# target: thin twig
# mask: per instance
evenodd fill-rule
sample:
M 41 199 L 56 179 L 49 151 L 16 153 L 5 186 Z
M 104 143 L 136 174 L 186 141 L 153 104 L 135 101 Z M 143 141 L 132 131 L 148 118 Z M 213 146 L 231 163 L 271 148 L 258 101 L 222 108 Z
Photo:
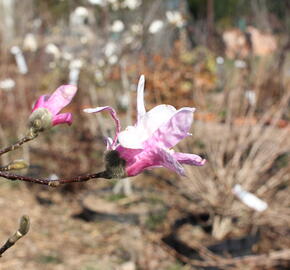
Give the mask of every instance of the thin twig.
M 105 171 L 93 174 L 89 174 L 68 178 L 60 178 L 56 180 L 53 180 L 45 178 L 37 178 L 8 173 L 9 172 L 0 171 L 0 176 L 9 180 L 16 180 L 34 183 L 38 184 L 51 186 L 56 187 L 60 185 L 71 183 L 80 182 L 84 182 L 93 179 L 100 178 L 111 179 L 112 177 Z
M 11 145 L 0 150 L 0 156 L 6 153 L 14 150 L 17 149 L 23 144 L 27 142 L 32 140 L 37 137 L 37 134 L 33 134 L 32 136 L 28 135 L 19 140 L 15 143 Z
M 30 221 L 28 216 L 22 216 L 20 220 L 20 224 L 18 229 L 6 242 L 0 249 L 0 258 L 4 252 L 11 247 L 20 239 L 25 235 L 28 233 L 30 226 Z

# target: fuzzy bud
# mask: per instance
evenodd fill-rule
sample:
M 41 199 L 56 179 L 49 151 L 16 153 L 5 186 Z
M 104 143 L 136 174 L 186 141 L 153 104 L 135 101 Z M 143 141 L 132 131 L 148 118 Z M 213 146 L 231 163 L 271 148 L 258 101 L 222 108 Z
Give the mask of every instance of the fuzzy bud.
M 126 171 L 125 169 L 126 165 L 126 161 L 120 157 L 119 152 L 115 150 L 110 150 L 105 153 L 105 158 L 106 174 L 107 174 L 109 178 L 114 178 L 121 179 L 127 177 Z
M 22 236 L 26 234 L 27 234 L 27 231 L 28 233 L 30 227 L 30 223 L 29 216 L 25 215 L 21 217 L 20 223 L 18 231 L 22 234 Z
M 53 116 L 50 112 L 50 111 L 45 108 L 39 108 L 37 109 L 31 113 L 28 124 L 30 129 L 37 133 L 38 132 L 43 131 L 52 127 L 52 124 Z
M 19 160 L 15 160 L 12 162 L 7 166 L 8 170 L 19 170 L 24 169 L 28 167 L 28 165 L 24 160 L 20 159 Z

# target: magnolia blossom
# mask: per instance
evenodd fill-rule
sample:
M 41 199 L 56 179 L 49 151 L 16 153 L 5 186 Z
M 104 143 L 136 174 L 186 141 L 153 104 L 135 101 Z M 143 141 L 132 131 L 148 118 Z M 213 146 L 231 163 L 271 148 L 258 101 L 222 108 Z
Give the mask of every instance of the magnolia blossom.
M 52 126 L 65 123 L 70 124 L 72 123 L 72 113 L 59 113 L 62 109 L 70 103 L 76 93 L 77 89 L 75 85 L 62 85 L 56 89 L 52 95 L 42 95 L 36 102 L 32 110 L 32 113 L 29 120 L 30 126 L 35 127 L 40 131 Z
M 115 20 L 112 24 L 110 28 L 112 32 L 118 33 L 123 31 L 125 27 L 123 22 L 120 20 Z
M 106 57 L 109 57 L 115 54 L 117 50 L 117 45 L 113 42 L 108 42 L 105 47 L 104 49 L 104 53 Z
M 150 32 L 148 33 L 154 34 L 158 33 L 163 28 L 164 24 L 165 23 L 161 20 L 157 20 L 153 21 L 150 25 L 148 30 Z
M 260 199 L 255 195 L 243 189 L 242 186 L 237 184 L 237 186 L 236 184 L 232 190 L 232 191 L 241 201 L 249 207 L 255 210 L 260 212 L 264 211 L 268 208 L 268 204 L 264 201 Z
M 183 27 L 185 23 L 185 21 L 180 12 L 178 11 L 166 11 L 166 16 L 169 23 L 174 25 L 179 28 Z
M 127 7 L 132 10 L 133 10 L 139 7 L 142 3 L 142 1 L 140 0 L 126 0 L 122 3 L 122 7 L 126 7 L 125 8 Z
M 142 33 L 143 29 L 143 28 L 142 24 L 138 24 L 139 23 L 135 24 L 132 24 L 130 28 L 130 29 L 134 34 L 138 34 L 138 35 Z
M 107 4 L 106 1 L 107 0 L 88 0 L 89 3 L 96 5 L 105 6 Z
M 51 43 L 50 43 L 48 44 L 47 44 L 45 48 L 45 52 L 48 54 L 50 54 L 56 59 L 60 58 L 61 54 L 61 53 L 59 49 L 55 44 Z
M 6 78 L 8 79 L 5 79 L 1 81 L 0 82 L 0 89 L 7 90 L 5 91 L 10 91 L 14 86 L 15 88 L 15 84 L 16 84 L 14 80 L 10 78 Z
M 89 12 L 87 8 L 82 6 L 79 6 L 71 13 L 70 18 L 70 23 L 72 27 L 84 25 L 85 23 L 89 18 Z
M 174 171 L 181 175 L 185 174 L 184 169 L 181 164 L 186 164 L 200 166 L 204 165 L 206 161 L 199 156 L 194 154 L 176 152 L 171 148 L 184 138 L 190 135 L 189 132 L 193 119 L 194 108 L 186 107 L 176 110 L 173 106 L 164 104 L 157 106 L 146 113 L 144 102 L 144 86 L 145 80 L 143 74 L 138 82 L 137 97 L 137 123 L 133 126 L 128 126 L 125 130 L 121 131 L 120 122 L 114 109 L 108 106 L 83 110 L 88 113 L 95 113 L 107 110 L 109 111 L 116 124 L 116 134 L 114 139 L 107 138 L 107 150 L 114 150 L 118 152 L 120 157 L 125 161 L 126 176 L 133 176 L 139 174 L 145 169 L 156 167 L 164 167 Z
M 27 33 L 24 39 L 23 44 L 24 49 L 29 51 L 34 52 L 38 49 L 38 43 L 36 38 L 34 34 L 30 33 Z
M 28 69 L 27 64 L 21 49 L 17 46 L 13 46 L 10 51 L 15 57 L 16 62 L 18 69 L 21 74 L 26 74 L 28 73 Z

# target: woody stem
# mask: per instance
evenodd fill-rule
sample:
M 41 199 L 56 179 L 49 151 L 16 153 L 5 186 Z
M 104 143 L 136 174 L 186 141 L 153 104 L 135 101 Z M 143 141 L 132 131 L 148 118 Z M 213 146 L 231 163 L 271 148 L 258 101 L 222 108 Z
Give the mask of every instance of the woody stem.
M 14 150 L 19 148 L 19 147 L 25 143 L 34 139 L 38 136 L 38 133 L 36 133 L 31 130 L 30 130 L 28 134 L 26 136 L 19 140 L 15 143 L 9 146 L 2 149 L 0 149 L 0 156 L 6 153 Z
M 111 176 L 105 171 L 93 174 L 87 174 L 73 177 L 69 178 L 61 178 L 57 180 L 53 180 L 45 178 L 38 178 L 8 173 L 9 172 L 0 171 L 0 177 L 2 177 L 12 181 L 17 180 L 21 181 L 34 183 L 38 184 L 51 186 L 56 187 L 60 185 L 66 184 L 70 183 L 83 182 L 93 179 L 100 178 L 111 179 Z

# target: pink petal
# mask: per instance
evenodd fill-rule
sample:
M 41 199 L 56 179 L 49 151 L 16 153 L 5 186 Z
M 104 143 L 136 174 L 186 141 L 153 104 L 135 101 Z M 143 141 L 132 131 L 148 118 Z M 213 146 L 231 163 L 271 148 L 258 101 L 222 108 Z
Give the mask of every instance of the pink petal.
M 156 148 L 156 150 L 160 153 L 158 153 L 162 158 L 159 164 L 155 164 L 158 165 L 160 165 L 177 173 L 184 176 L 185 174 L 184 168 L 181 165 L 173 155 L 165 150 L 164 150 L 161 148 Z
M 116 143 L 118 134 L 119 134 L 121 127 L 121 125 L 116 113 L 116 112 L 112 107 L 108 106 L 103 106 L 105 107 L 88 108 L 83 110 L 84 112 L 89 113 L 97 113 L 103 111 L 109 111 L 115 123 L 116 127 L 116 133 L 115 137 L 111 146 L 113 147 Z
M 32 112 L 39 108 L 44 107 L 44 105 L 46 101 L 49 97 L 49 95 L 42 95 L 42 97 L 41 95 L 35 103 L 33 107 Z
M 137 122 L 139 122 L 142 117 L 146 114 L 146 111 L 144 103 L 144 89 L 145 79 L 144 75 L 141 75 L 141 76 L 138 83 L 137 92 L 137 113 L 138 117 Z
M 63 85 L 59 87 L 58 87 L 45 103 L 43 107 L 47 108 L 53 115 L 55 115 L 71 102 L 72 99 L 76 93 L 77 89 L 76 86 L 70 85 Z
M 160 148 L 148 148 L 144 150 L 136 149 L 130 149 L 120 146 L 116 149 L 119 153 L 121 158 L 126 159 L 126 171 L 128 176 L 134 176 L 140 173 L 146 169 L 149 169 L 155 167 L 164 167 L 174 171 L 181 175 L 184 175 L 184 170 L 182 166 L 178 162 L 178 161 L 173 158 L 170 153 Z
M 169 105 L 162 104 L 155 107 L 146 113 L 140 120 L 137 124 L 136 126 L 141 129 L 145 132 L 146 132 L 148 137 L 150 137 L 157 129 L 170 120 L 172 116 L 176 113 L 176 109 L 173 106 Z
M 154 165 L 154 155 L 150 150 L 146 151 L 138 149 L 133 149 L 125 148 L 121 146 L 118 146 L 116 150 L 119 152 L 121 158 L 123 158 L 126 162 L 126 171 L 128 176 L 134 176 L 142 172 L 146 168 Z
M 144 142 L 153 135 L 154 132 L 161 126 L 170 120 L 171 117 L 175 114 L 176 110 L 173 106 L 167 105 L 160 105 L 155 107 L 144 115 L 135 126 L 129 126 L 123 131 L 118 134 L 118 139 L 120 143 L 123 147 L 134 149 L 140 149 L 144 148 Z
M 172 154 L 173 156 L 179 163 L 184 164 L 199 166 L 203 166 L 206 162 L 206 160 L 197 155 L 193 154 L 184 153 L 176 152 Z
M 147 140 L 145 145 L 158 145 L 163 148 L 168 149 L 174 146 L 180 141 L 184 138 L 189 135 L 189 131 L 193 120 L 193 113 L 195 110 L 194 108 L 184 107 L 177 111 L 167 122 L 157 129 L 151 137 Z
M 60 124 L 64 124 L 65 123 L 70 125 L 72 124 L 72 120 L 73 118 L 71 113 L 61 113 L 63 114 L 58 114 L 53 117 L 53 123 L 52 121 L 53 126 Z
M 136 156 L 142 152 L 144 152 L 144 150 L 138 149 L 133 149 L 122 147 L 121 145 L 117 145 L 119 146 L 115 149 L 119 152 L 121 158 L 125 159 L 126 161 L 126 166 L 130 166 L 136 162 Z M 139 159 L 138 157 L 137 159 Z

